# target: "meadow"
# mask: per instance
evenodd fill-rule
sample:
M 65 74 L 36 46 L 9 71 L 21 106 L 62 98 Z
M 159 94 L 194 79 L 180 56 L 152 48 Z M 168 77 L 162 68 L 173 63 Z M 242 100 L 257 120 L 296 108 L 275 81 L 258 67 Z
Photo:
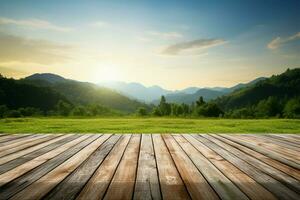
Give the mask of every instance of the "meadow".
M 300 133 L 300 119 L 245 119 L 229 119 L 207 118 L 199 119 L 177 118 L 139 118 L 137 117 L 117 118 L 55 118 L 39 117 L 41 118 L 8 118 L 0 120 L 0 133 Z

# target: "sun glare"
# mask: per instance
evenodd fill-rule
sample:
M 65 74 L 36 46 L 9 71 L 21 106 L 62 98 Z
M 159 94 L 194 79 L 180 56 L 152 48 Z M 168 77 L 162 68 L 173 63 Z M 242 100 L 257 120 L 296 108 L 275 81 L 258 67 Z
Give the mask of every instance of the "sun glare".
M 120 80 L 121 76 L 119 69 L 115 66 L 111 64 L 107 64 L 105 65 L 97 67 L 94 71 L 93 78 L 93 79 L 95 82 L 104 81 L 113 81 Z

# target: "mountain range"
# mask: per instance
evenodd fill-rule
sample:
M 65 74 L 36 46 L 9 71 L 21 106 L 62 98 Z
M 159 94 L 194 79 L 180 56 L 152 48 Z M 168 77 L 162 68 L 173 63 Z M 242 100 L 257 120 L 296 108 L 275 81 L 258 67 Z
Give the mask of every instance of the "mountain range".
M 284 73 L 267 78 L 258 78 L 248 83 L 243 83 L 227 88 L 223 87 L 207 88 L 190 87 L 179 91 L 174 91 L 166 90 L 158 86 L 146 87 L 138 83 L 133 83 L 129 84 L 120 82 L 115 83 L 114 89 L 87 82 L 82 82 L 65 78 L 59 75 L 47 73 L 39 74 L 34 74 L 25 78 L 18 80 L 6 78 L 0 75 L 0 105 L 5 105 L 10 109 L 15 109 L 27 107 L 37 108 L 47 112 L 53 110 L 59 101 L 63 101 L 75 106 L 80 105 L 96 105 L 103 106 L 114 111 L 125 113 L 134 113 L 138 108 L 143 107 L 150 111 L 153 106 L 137 100 L 137 96 L 133 96 L 138 94 L 140 98 L 146 99 L 154 95 L 157 99 L 151 98 L 151 102 L 155 104 L 159 102 L 160 95 L 165 95 L 166 99 L 168 103 L 183 103 L 190 104 L 195 101 L 201 96 L 207 101 L 214 103 L 226 112 L 230 110 L 247 108 L 251 109 L 259 105 L 280 107 L 282 113 L 283 106 L 292 99 L 296 99 L 300 97 L 300 68 L 286 70 Z M 131 91 L 131 95 L 125 95 L 126 91 Z M 120 92 L 115 88 L 125 88 Z M 300 111 L 300 106 L 292 108 Z
M 112 89 L 125 95 L 143 102 L 157 104 L 161 96 L 164 94 L 168 102 L 179 103 L 185 103 L 189 104 L 197 100 L 201 95 L 206 101 L 214 99 L 221 96 L 232 92 L 235 90 L 249 86 L 254 84 L 259 81 L 266 79 L 265 77 L 260 77 L 247 83 L 240 83 L 232 87 L 203 87 L 205 88 L 197 87 L 190 87 L 180 90 L 168 90 L 156 85 L 149 87 L 147 87 L 139 83 L 129 83 L 117 81 L 111 81 L 101 82 L 97 84 L 105 87 Z

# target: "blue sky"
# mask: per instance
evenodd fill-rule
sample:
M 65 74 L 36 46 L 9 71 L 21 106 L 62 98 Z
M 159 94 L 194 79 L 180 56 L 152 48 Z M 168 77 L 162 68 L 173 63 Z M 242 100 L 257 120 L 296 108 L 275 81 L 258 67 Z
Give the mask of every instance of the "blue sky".
M 57 73 L 67 77 L 86 81 L 99 82 L 106 80 L 117 80 L 129 82 L 140 82 L 146 85 L 152 85 L 156 84 L 171 89 L 178 89 L 190 86 L 230 86 L 236 83 L 249 81 L 259 76 L 267 76 L 282 72 L 288 67 L 292 68 L 299 67 L 300 61 L 300 1 L 257 0 L 200 1 L 136 1 L 83 1 L 75 0 L 71 1 L 2 0 L 0 8 L 0 73 L 18 78 L 37 72 L 48 72 Z

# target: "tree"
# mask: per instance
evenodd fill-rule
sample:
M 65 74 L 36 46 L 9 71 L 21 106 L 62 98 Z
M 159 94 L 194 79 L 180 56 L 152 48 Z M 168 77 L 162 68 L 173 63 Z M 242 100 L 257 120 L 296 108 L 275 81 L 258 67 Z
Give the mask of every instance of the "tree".
M 9 117 L 18 118 L 22 116 L 20 112 L 17 110 L 10 110 L 7 112 L 7 116 Z
M 165 97 L 163 96 L 161 96 L 161 98 L 159 106 L 158 106 L 160 110 L 161 115 L 170 115 L 171 113 L 171 105 L 167 103 Z
M 162 115 L 159 108 L 158 107 L 154 107 L 153 111 L 152 112 L 153 115 L 156 116 L 162 116 Z
M 77 116 L 86 116 L 87 114 L 86 108 L 83 106 L 76 106 L 72 111 L 72 115 Z
M 266 100 L 262 100 L 257 104 L 256 109 L 256 115 L 259 117 L 268 117 L 280 115 L 282 110 L 281 106 L 278 99 L 275 97 L 269 96 Z
M 70 112 L 72 109 L 72 105 L 62 100 L 59 100 L 59 101 L 56 107 L 59 114 L 64 116 L 68 116 Z
M 300 118 L 300 97 L 291 99 L 285 104 L 283 112 L 284 116 L 288 118 Z
M 26 117 L 27 116 L 32 116 L 36 114 L 40 114 L 41 112 L 39 109 L 31 107 L 28 107 L 24 108 L 20 108 L 18 109 L 22 116 Z
M 205 101 L 204 101 L 202 96 L 200 96 L 198 100 L 196 102 L 196 106 L 199 107 L 204 105 L 205 103 Z
M 218 104 L 213 103 L 210 103 L 206 104 L 200 107 L 197 107 L 197 113 L 199 116 L 212 117 L 219 117 L 219 116 L 224 114 L 224 112 L 216 105 Z
M 148 114 L 146 108 L 142 107 L 139 107 L 137 110 L 137 115 L 140 116 L 146 116 Z
M 5 105 L 0 105 L 0 118 L 3 118 L 6 114 L 8 110 L 7 106 Z

